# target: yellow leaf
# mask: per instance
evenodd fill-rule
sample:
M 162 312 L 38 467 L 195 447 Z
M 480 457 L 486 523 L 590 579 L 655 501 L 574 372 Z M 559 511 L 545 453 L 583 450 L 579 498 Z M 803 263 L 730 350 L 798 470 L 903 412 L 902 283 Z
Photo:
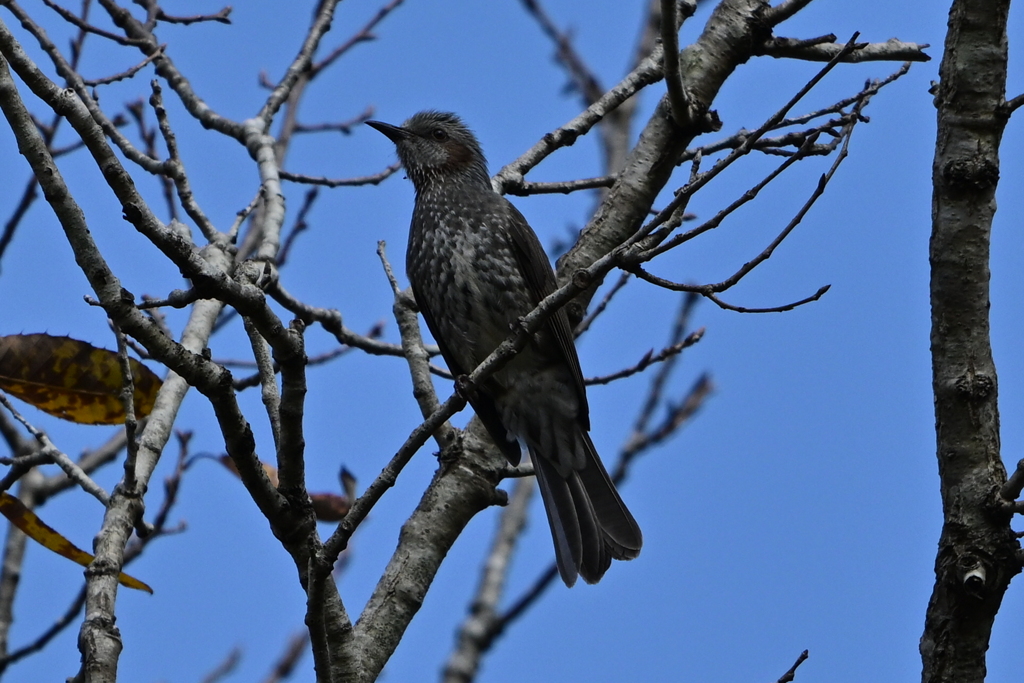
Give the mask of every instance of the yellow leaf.
M 0 513 L 25 534 L 48 549 L 83 566 L 87 566 L 93 561 L 94 556 L 78 548 L 63 536 L 43 522 L 17 498 L 3 491 L 0 495 Z M 146 584 L 122 572 L 118 579 L 119 583 L 129 588 L 145 591 L 152 594 L 154 590 Z
M 0 336 L 0 389 L 52 415 L 82 424 L 118 424 L 124 421 L 125 415 L 121 399 L 122 375 L 116 353 L 66 337 L 56 337 L 44 334 Z M 151 413 L 162 380 L 135 359 L 129 359 L 135 389 L 134 406 L 137 419 Z

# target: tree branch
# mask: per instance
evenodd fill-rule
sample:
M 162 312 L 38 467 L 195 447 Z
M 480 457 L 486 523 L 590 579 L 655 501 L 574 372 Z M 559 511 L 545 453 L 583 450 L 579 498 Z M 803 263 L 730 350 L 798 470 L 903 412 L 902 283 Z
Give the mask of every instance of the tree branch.
M 920 643 L 924 683 L 947 683 L 984 680 L 986 673 L 985 659 L 994 620 L 1011 579 L 1021 571 L 1020 544 L 1009 524 L 1011 514 L 998 503 L 998 493 L 1007 481 L 1001 457 L 996 372 L 990 342 L 990 241 L 999 171 L 998 149 L 1007 118 L 999 112 L 1004 101 L 1008 54 L 1007 23 L 1010 0 L 953 0 L 935 100 L 939 115 L 933 174 L 932 236 L 930 241 L 932 330 L 931 340 L 937 452 L 944 520 L 935 566 L 936 578 Z

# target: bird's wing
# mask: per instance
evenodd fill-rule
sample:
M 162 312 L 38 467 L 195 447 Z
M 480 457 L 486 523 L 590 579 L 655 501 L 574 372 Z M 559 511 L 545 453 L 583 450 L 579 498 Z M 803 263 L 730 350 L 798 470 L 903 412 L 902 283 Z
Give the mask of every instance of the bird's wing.
M 511 203 L 505 200 L 505 204 L 508 210 L 511 241 L 522 274 L 530 289 L 536 304 L 553 292 L 558 286 L 547 256 L 536 235 L 524 217 Z M 564 309 L 559 309 L 556 313 L 548 318 L 547 325 L 572 373 L 580 407 L 578 419 L 586 432 L 590 430 L 589 409 L 582 374 L 571 328 Z
M 521 447 L 517 441 L 508 441 L 507 430 L 504 426 L 492 399 L 483 392 L 476 392 L 469 402 L 496 444 L 512 465 L 518 465 L 521 459 Z M 418 307 L 450 371 L 456 377 L 467 374 L 475 368 L 464 369 L 447 347 L 434 320 L 432 312 L 425 304 L 426 298 L 419 293 L 414 283 L 411 288 Z

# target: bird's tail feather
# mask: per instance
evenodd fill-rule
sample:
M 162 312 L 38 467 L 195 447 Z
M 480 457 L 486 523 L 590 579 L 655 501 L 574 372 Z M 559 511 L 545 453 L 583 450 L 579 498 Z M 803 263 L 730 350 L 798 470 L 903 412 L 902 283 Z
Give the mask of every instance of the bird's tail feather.
M 633 559 L 638 556 L 642 546 L 642 534 L 639 526 L 622 500 L 602 463 L 588 434 L 581 430 L 587 453 L 587 465 L 577 472 L 589 497 L 596 514 L 598 523 L 610 550 L 613 559 L 622 560 Z
M 553 466 L 545 457 L 537 455 L 531 448 L 531 456 L 549 524 L 554 542 L 557 568 L 564 583 L 570 587 L 575 584 L 583 554 L 580 526 L 569 485 L 555 470 Z
M 579 575 L 588 583 L 598 583 L 613 559 L 628 560 L 638 556 L 642 543 L 642 535 L 636 522 L 620 498 L 587 433 L 580 429 L 579 434 L 586 455 L 583 467 L 569 470 L 563 477 L 556 468 L 557 459 L 545 457 L 532 447 L 530 451 L 554 542 L 558 569 L 562 580 L 571 587 Z

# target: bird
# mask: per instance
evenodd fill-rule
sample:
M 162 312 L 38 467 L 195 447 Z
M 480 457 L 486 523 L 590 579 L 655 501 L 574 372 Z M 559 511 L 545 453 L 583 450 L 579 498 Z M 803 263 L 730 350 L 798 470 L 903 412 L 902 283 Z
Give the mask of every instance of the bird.
M 555 276 L 541 243 L 523 215 L 492 187 L 485 157 L 474 133 L 453 113 L 430 110 L 417 113 L 399 126 L 373 120 L 365 122 L 392 140 L 402 165 L 416 192 L 406 257 L 406 270 L 417 306 L 453 375 L 459 378 L 469 374 L 510 335 L 517 322 L 557 288 Z M 565 310 L 559 309 L 533 334 L 524 349 L 499 370 L 466 392 L 468 401 L 499 449 L 513 466 L 519 465 L 523 444 L 530 455 L 552 535 L 558 571 L 563 582 L 571 588 L 579 576 L 587 583 L 598 583 L 614 560 L 636 559 L 643 543 L 640 528 L 618 493 L 590 438 L 589 405 L 572 332 Z

